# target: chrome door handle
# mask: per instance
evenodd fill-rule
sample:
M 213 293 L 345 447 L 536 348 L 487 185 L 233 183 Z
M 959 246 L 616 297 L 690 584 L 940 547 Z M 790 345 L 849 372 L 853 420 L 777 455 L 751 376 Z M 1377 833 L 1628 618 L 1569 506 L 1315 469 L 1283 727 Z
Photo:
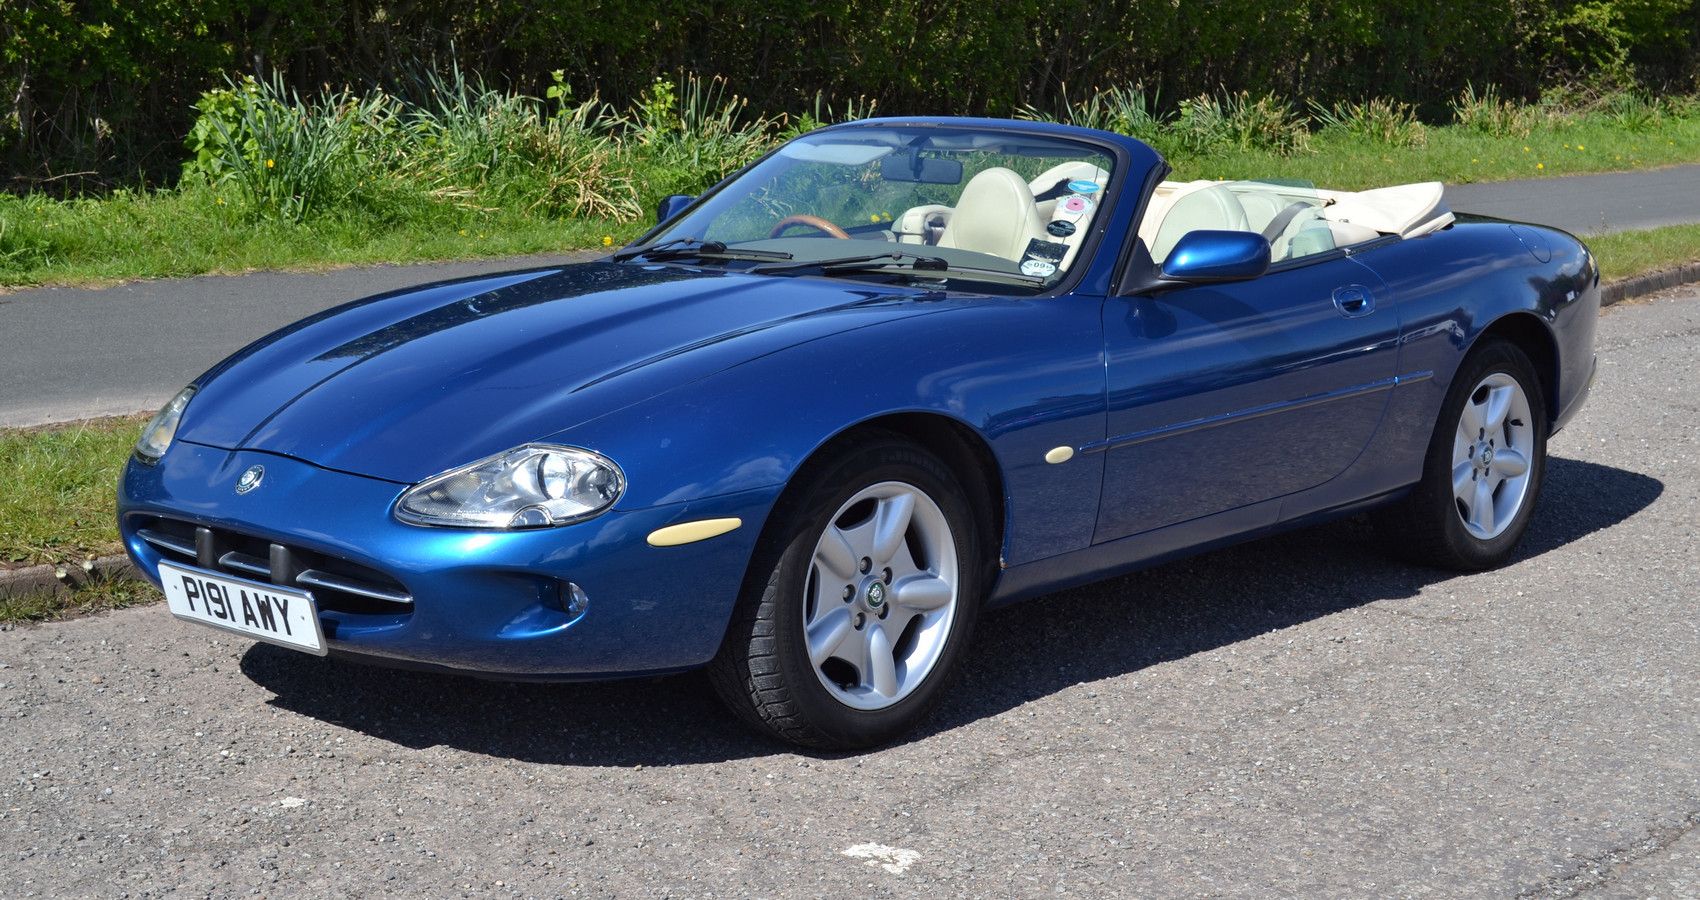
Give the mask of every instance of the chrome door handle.
M 1356 317 L 1368 314 L 1374 310 L 1374 296 L 1368 288 L 1360 285 L 1348 285 L 1336 289 L 1333 293 L 1333 302 L 1340 312 L 1348 317 Z

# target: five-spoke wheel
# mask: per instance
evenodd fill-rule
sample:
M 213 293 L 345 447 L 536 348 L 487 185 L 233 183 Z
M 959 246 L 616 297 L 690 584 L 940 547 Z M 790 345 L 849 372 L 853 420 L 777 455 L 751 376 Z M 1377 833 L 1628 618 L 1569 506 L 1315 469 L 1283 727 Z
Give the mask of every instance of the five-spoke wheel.
M 1456 372 L 1426 457 L 1423 479 L 1405 502 L 1378 512 L 1378 524 L 1395 550 L 1418 561 L 1443 567 L 1470 570 L 1492 567 L 1508 560 L 1529 521 L 1543 476 L 1548 420 L 1541 384 L 1527 355 L 1511 342 L 1489 338 L 1475 347 Z
M 936 502 L 915 486 L 899 482 L 884 482 L 862 489 L 842 504 L 819 538 L 801 599 L 810 661 L 822 683 L 839 702 L 858 709 L 879 709 L 901 700 L 930 674 L 939 659 L 958 604 L 958 559 L 950 524 Z
M 936 457 L 894 435 L 872 433 L 846 441 L 811 464 L 782 498 L 766 529 L 741 600 L 720 651 L 709 670 L 716 689 L 742 718 L 774 736 L 813 747 L 845 749 L 875 745 L 910 729 L 929 711 L 962 655 L 987 579 L 982 560 L 983 511 L 967 498 L 955 474 Z

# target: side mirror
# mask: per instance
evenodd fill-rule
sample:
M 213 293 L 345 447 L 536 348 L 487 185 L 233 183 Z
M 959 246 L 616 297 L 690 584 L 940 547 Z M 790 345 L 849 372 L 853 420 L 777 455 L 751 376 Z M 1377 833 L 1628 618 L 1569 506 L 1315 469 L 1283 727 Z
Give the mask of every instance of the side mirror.
M 1181 237 L 1162 264 L 1162 274 L 1165 280 L 1186 283 L 1210 283 L 1247 280 L 1264 275 L 1271 262 L 1271 247 L 1269 241 L 1256 232 L 1199 230 L 1187 233 Z
M 696 198 L 692 195 L 675 194 L 667 196 L 660 200 L 657 208 L 656 223 L 660 224 L 668 221 L 692 203 Z

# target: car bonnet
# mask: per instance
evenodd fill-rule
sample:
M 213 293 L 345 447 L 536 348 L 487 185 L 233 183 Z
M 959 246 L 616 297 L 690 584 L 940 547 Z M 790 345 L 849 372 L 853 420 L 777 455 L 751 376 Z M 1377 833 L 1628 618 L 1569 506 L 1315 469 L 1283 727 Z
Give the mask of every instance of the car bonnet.
M 257 342 L 199 379 L 200 390 L 186 412 L 178 439 L 217 448 L 262 450 L 297 458 L 325 468 L 405 483 L 568 429 L 573 425 L 761 355 L 826 334 L 925 310 L 918 289 L 845 281 L 744 275 L 674 266 L 594 263 L 445 284 L 371 298 L 305 320 Z

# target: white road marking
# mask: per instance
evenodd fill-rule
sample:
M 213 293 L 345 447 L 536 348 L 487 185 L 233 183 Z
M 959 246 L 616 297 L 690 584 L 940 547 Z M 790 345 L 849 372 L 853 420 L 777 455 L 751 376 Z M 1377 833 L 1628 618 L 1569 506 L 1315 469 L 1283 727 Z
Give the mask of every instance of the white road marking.
M 867 866 L 881 868 L 892 875 L 902 875 L 920 858 L 920 854 L 913 850 L 892 847 L 875 843 L 865 843 L 852 846 L 841 852 L 844 856 L 864 860 Z

